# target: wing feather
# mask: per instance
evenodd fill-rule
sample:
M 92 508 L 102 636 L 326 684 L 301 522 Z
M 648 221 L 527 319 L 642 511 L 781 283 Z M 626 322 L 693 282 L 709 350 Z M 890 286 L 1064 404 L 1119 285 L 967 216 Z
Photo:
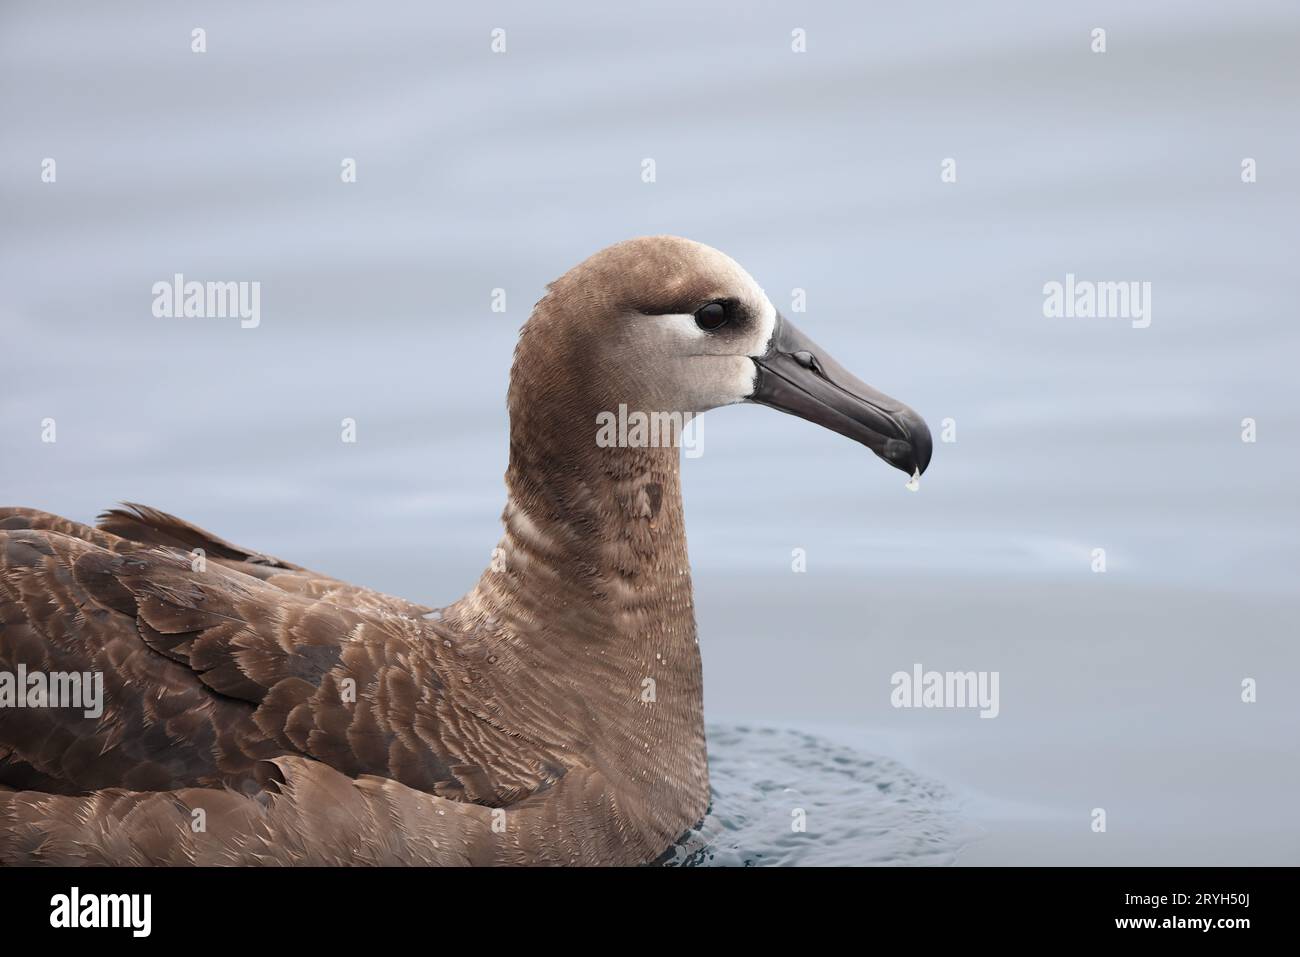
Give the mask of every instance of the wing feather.
M 564 773 L 568 755 L 522 738 L 502 719 L 514 705 L 498 697 L 480 644 L 411 615 L 411 606 L 397 606 L 340 583 L 329 601 L 246 571 L 278 560 L 251 553 L 150 510 L 136 537 L 150 539 L 143 527 L 164 529 L 148 541 L 122 539 L 116 531 L 131 531 L 125 518 L 95 530 L 30 510 L 0 510 L 0 663 L 25 663 L 28 668 L 103 673 L 106 697 L 105 713 L 97 719 L 64 710 L 0 711 L 0 784 L 70 792 L 117 786 L 141 790 L 220 785 L 247 791 L 259 760 L 286 755 L 306 755 L 351 776 L 375 775 L 451 799 L 502 806 L 547 789 Z M 212 546 L 212 560 L 197 564 L 183 547 L 201 540 Z

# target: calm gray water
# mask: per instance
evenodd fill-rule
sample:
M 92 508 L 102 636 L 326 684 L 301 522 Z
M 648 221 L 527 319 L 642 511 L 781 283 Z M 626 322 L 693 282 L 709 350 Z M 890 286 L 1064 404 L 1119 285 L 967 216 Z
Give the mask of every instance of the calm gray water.
M 958 863 L 1300 863 L 1296 602 L 1300 397 L 1294 284 L 1300 177 L 1300 10 L 1294 3 L 919 4 L 667 3 L 636 11 L 620 5 L 317 3 L 299 8 L 246 1 L 210 6 L 7 3 L 0 7 L 0 499 L 86 519 L 120 499 L 149 502 L 263 551 L 440 606 L 475 580 L 497 539 L 506 453 L 504 394 L 513 340 L 545 283 L 598 248 L 629 236 L 672 231 L 733 255 L 793 315 L 793 289 L 807 290 L 800 325 L 863 378 L 954 429 L 916 494 L 858 445 L 761 408 L 737 406 L 705 417 L 705 455 L 683 465 L 710 719 L 815 736 L 712 741 L 722 830 L 732 813 L 776 829 L 721 839 L 713 855 L 726 861 L 947 861 L 950 846 L 871 794 L 878 776 L 940 785 L 979 832 Z M 174 275 L 262 282 L 261 324 L 154 318 L 151 286 Z M 914 666 L 1000 673 L 1000 716 L 890 707 L 890 675 Z M 1044 317 L 1042 287 L 1065 277 L 1152 283 L 1151 323 Z M 850 824 L 818 828 L 814 852 L 763 801 L 767 781 L 797 789 Z M 827 773 L 832 747 L 867 756 L 857 778 Z M 338 441 L 342 418 L 357 420 L 357 444 Z M 207 53 L 190 52 L 192 28 L 207 30 Z M 343 158 L 357 160 L 357 182 L 339 181 Z M 1090 51 L 1093 28 L 1107 29 L 1107 52 Z M 490 52 L 494 27 L 506 29 L 507 53 Z M 1242 159 L 1257 161 L 1257 183 L 1241 182 Z M 793 29 L 806 29 L 807 53 L 791 52 Z M 1240 441 L 1245 417 L 1258 422 L 1258 441 Z M 1093 808 L 1107 810 L 1107 832 L 1091 831 Z M 1107 573 L 1090 570 L 1094 548 L 1106 549 Z M 494 288 L 507 291 L 505 314 L 489 309 Z M 57 161 L 57 182 L 41 182 L 43 159 Z M 45 418 L 57 422 L 57 443 L 40 441 Z M 643 159 L 656 160 L 656 182 L 641 182 Z M 1258 701 L 1240 701 L 1246 678 L 1257 681 Z M 939 179 L 946 158 L 956 159 L 957 182 Z

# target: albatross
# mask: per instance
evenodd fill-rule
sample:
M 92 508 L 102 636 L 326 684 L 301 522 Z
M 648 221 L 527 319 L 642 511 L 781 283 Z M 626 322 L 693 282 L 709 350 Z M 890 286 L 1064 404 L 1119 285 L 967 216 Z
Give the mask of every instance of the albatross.
M 681 499 L 678 443 L 597 442 L 598 422 L 622 406 L 648 414 L 690 414 L 746 401 L 793 414 L 855 440 L 910 477 L 925 472 L 933 449 L 927 425 L 913 410 L 857 379 L 777 311 L 750 275 L 725 254 L 694 241 L 661 236 L 628 240 L 598 252 L 551 284 L 520 332 L 507 391 L 510 426 L 503 535 L 488 568 L 464 597 L 438 610 L 345 582 L 230 542 L 172 515 L 140 505 L 107 511 L 94 527 L 27 507 L 0 509 L 0 673 L 42 675 L 46 691 L 68 688 L 70 674 L 103 681 L 98 708 L 48 695 L 31 707 L 0 707 L 0 863 L 67 865 L 615 865 L 653 862 L 703 818 L 709 801 L 700 662 Z

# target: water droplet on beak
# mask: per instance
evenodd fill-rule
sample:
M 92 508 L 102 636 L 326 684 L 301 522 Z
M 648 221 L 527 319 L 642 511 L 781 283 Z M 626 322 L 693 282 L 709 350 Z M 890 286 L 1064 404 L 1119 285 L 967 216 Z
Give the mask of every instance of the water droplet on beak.
M 920 475 L 919 471 L 915 471 L 911 479 L 905 484 L 905 488 L 909 491 L 914 492 L 919 489 L 919 481 Z

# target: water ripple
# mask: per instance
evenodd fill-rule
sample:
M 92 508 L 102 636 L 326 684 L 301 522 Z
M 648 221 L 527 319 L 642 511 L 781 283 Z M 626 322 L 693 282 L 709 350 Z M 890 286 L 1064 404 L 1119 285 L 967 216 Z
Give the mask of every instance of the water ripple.
M 955 798 L 941 785 L 918 776 L 893 760 L 862 753 L 797 730 L 765 727 L 715 726 L 708 728 L 712 801 L 704 821 L 681 838 L 659 862 L 667 866 L 882 865 L 949 865 L 976 831 L 958 815 Z M 807 829 L 795 829 L 801 810 Z

